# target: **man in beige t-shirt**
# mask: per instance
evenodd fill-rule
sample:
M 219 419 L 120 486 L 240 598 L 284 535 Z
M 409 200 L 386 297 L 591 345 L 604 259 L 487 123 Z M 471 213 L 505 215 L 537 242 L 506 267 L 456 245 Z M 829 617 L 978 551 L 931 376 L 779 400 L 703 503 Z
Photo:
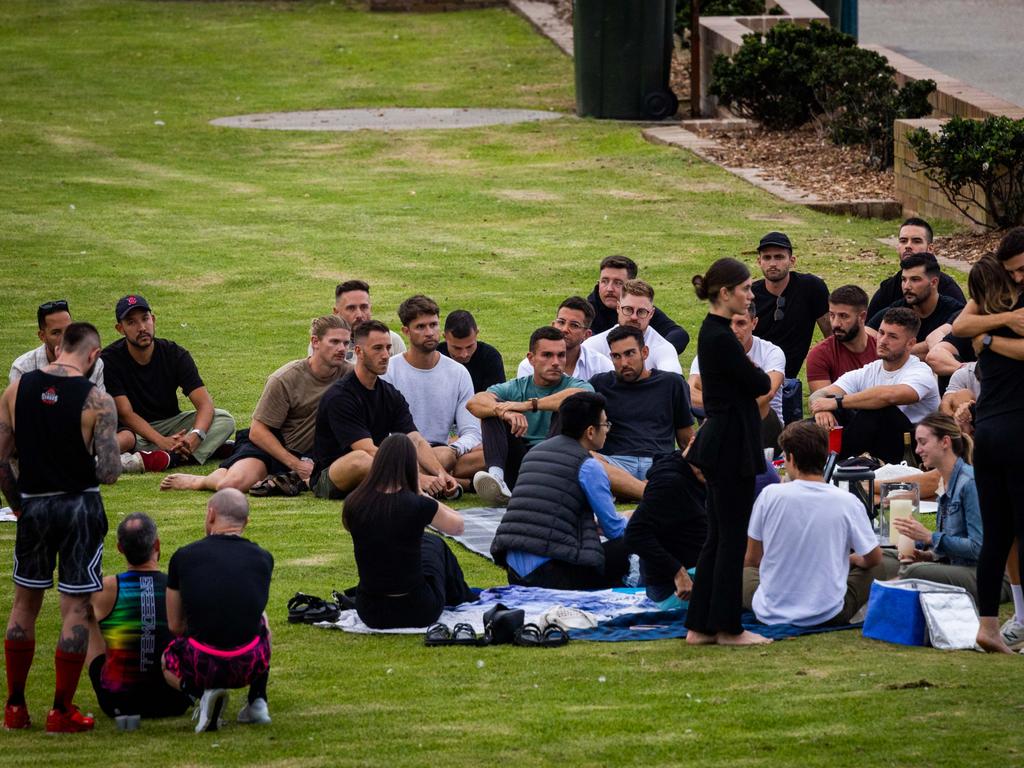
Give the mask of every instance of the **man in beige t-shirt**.
M 219 468 L 209 475 L 170 474 L 161 481 L 160 489 L 217 490 L 233 487 L 245 493 L 269 476 L 293 473 L 304 483 L 308 481 L 314 463 L 308 456 L 312 452 L 317 411 L 321 397 L 328 387 L 351 369 L 345 358 L 351 336 L 349 324 L 339 315 L 328 315 L 313 320 L 310 332 L 312 352 L 308 358 L 288 362 L 270 375 L 252 416 L 252 424 L 247 434 L 240 433 L 232 455 L 222 462 Z

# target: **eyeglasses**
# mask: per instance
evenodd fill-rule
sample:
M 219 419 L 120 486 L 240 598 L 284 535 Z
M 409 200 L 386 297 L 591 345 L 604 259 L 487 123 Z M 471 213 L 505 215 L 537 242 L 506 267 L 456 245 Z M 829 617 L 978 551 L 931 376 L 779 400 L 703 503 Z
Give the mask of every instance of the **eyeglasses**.
M 612 422 L 608 421 L 604 421 L 606 422 L 601 422 L 600 421 L 599 426 L 603 427 L 608 430 L 610 430 L 612 426 Z
M 624 316 L 629 317 L 633 316 L 635 314 L 638 318 L 644 319 L 652 314 L 652 310 L 645 308 L 634 309 L 633 307 L 625 306 L 620 305 L 618 309 Z
M 39 305 L 38 309 L 40 313 L 48 314 L 60 311 L 68 311 L 69 307 L 68 302 L 65 298 L 60 300 L 50 301 Z
M 579 331 L 585 329 L 587 326 L 576 321 L 567 321 L 561 318 L 557 318 L 553 321 L 553 325 L 561 328 L 567 326 L 574 331 Z
M 777 298 L 775 310 L 773 314 L 773 320 L 776 322 L 780 321 L 785 317 L 784 307 L 785 309 L 786 300 L 784 296 L 780 296 Z

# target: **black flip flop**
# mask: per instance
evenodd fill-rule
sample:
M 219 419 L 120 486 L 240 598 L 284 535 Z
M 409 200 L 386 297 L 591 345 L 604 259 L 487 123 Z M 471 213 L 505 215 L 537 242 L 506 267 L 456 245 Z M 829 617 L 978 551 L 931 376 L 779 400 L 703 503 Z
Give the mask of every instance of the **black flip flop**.
M 552 624 L 542 631 L 538 625 L 530 623 L 525 625 L 516 631 L 513 642 L 516 646 L 531 647 L 558 647 L 568 643 L 569 637 L 565 631 Z
M 337 604 L 325 601 L 321 598 L 297 592 L 288 602 L 288 623 L 303 623 L 310 624 L 320 622 L 334 622 L 339 618 L 341 610 Z
M 457 623 L 452 630 L 451 639 L 453 645 L 477 646 L 486 644 L 486 638 L 479 638 L 471 624 L 465 623 Z
M 448 626 L 442 623 L 435 623 L 428 628 L 425 634 L 424 644 L 431 647 L 442 646 L 447 646 L 452 644 L 452 633 Z

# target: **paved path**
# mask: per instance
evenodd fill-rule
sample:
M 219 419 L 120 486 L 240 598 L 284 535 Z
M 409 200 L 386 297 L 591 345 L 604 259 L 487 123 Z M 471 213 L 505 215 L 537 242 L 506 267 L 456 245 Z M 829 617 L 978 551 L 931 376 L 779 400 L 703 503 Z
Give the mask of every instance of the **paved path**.
M 466 128 L 556 119 L 562 113 L 520 109 L 440 108 L 430 109 L 399 108 L 326 110 L 253 114 L 213 119 L 210 124 L 226 127 L 305 131 L 408 130 Z
M 859 42 L 882 45 L 965 82 L 1020 105 L 1024 104 L 1024 0 L 859 0 Z

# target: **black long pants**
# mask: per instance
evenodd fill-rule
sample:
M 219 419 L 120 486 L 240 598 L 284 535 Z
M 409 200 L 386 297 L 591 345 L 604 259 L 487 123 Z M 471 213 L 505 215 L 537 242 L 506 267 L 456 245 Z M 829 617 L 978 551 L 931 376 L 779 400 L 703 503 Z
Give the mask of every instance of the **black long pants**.
M 876 410 L 854 409 L 843 409 L 837 413 L 837 420 L 844 428 L 842 434 L 842 452 L 844 456 L 856 456 L 866 452 L 872 456 L 893 464 L 901 462 L 904 456 L 904 434 L 913 431 L 914 427 L 901 410 L 895 405 Z
M 490 417 L 481 420 L 481 427 L 483 448 L 486 467 L 501 467 L 504 471 L 505 482 L 510 489 L 514 488 L 519 472 L 522 460 L 531 447 L 523 438 L 512 435 L 507 423 L 497 417 Z
M 610 588 L 623 586 L 622 580 L 629 568 L 629 560 L 625 537 L 609 540 L 602 543 L 605 557 L 605 563 L 603 569 L 582 566 L 556 560 L 550 560 L 537 568 L 525 577 L 521 577 L 511 568 L 507 568 L 509 584 L 567 590 L 589 590 Z
M 710 635 L 720 632 L 737 635 L 742 632 L 741 615 L 742 611 L 743 565 L 746 550 L 748 525 L 754 500 L 755 477 L 740 477 L 706 471 L 708 534 L 696 566 L 696 575 L 688 609 L 686 623 L 687 628 Z
M 978 613 L 985 618 L 998 616 L 1006 560 L 1015 536 L 1024 542 L 1024 475 L 1021 471 L 1024 455 L 1020 440 L 1021 431 L 1024 427 L 1024 420 L 1016 414 L 996 421 L 990 419 L 977 426 L 975 436 L 974 462 L 975 478 L 981 512 L 984 536 L 977 566 Z M 1020 573 L 1024 577 L 1024 557 L 1019 557 Z
M 436 621 L 445 606 L 453 606 L 477 599 L 466 583 L 456 556 L 439 536 L 424 532 L 421 543 L 421 556 L 424 584 L 408 594 L 395 597 L 368 594 L 358 589 L 356 596 L 356 609 L 359 616 L 369 627 L 380 629 L 403 627 L 425 627 Z

